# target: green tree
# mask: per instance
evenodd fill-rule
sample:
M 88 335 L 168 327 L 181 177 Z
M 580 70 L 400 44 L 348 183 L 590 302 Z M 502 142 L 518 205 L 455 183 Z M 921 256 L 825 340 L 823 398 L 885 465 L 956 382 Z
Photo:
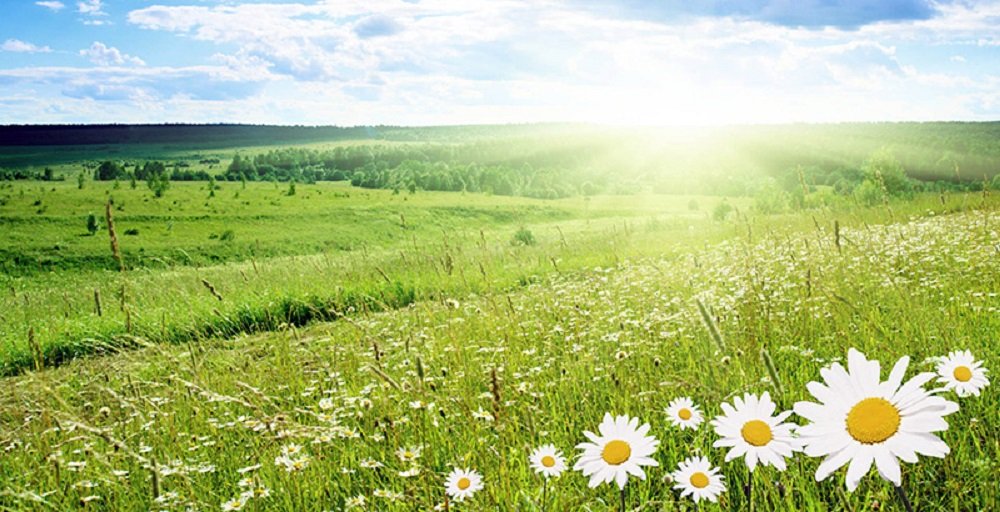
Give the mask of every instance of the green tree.
M 865 181 L 870 182 L 880 187 L 884 187 L 886 193 L 891 196 L 912 196 L 914 189 L 914 182 L 907 175 L 902 165 L 888 150 L 882 149 L 877 152 L 867 159 L 862 167 L 865 177 Z
M 107 161 L 103 161 L 95 172 L 95 179 L 101 181 L 109 181 L 118 179 L 125 176 L 125 171 L 117 162 Z

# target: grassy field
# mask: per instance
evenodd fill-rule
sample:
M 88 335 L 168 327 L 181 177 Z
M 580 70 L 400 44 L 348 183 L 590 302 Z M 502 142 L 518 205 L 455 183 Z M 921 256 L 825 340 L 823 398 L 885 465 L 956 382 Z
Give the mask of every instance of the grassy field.
M 628 510 L 694 509 L 674 491 L 669 475 L 685 457 L 701 453 L 722 469 L 728 487 L 719 504 L 699 504 L 702 510 L 745 510 L 748 473 L 741 459 L 725 464 L 709 424 L 683 431 L 670 424 L 663 409 L 676 397 L 691 397 L 709 420 L 722 412 L 719 404 L 745 392 L 771 392 L 781 411 L 810 398 L 805 385 L 854 347 L 882 363 L 882 377 L 901 355 L 913 358 L 907 376 L 934 369 L 929 358 L 968 348 L 990 368 L 1000 355 L 1000 210 L 996 194 L 923 195 L 870 208 L 849 205 L 773 215 L 754 214 L 748 200 L 730 199 L 737 211 L 724 221 L 710 215 L 721 199 L 648 194 L 542 200 L 455 193 L 364 191 L 337 184 L 300 185 L 289 197 L 286 185 L 225 183 L 210 199 L 204 184 L 175 184 L 164 199 L 110 184 L 28 183 L 0 189 L 6 269 L 0 313 L 1 361 L 6 377 L 0 395 L 0 510 L 221 510 L 226 504 L 248 510 L 340 510 L 364 501 L 359 510 L 612 510 L 619 505 L 616 486 L 588 489 L 587 480 L 572 470 L 546 483 L 529 468 L 531 450 L 551 442 L 574 462 L 585 431 L 595 431 L 605 412 L 637 416 L 660 442 L 645 481 L 631 479 L 625 493 Z M 961 404 L 941 438 L 952 448 L 948 457 L 904 465 L 903 484 L 916 510 L 991 510 L 1000 507 L 993 477 L 1000 469 L 1000 403 L 994 386 L 978 397 L 944 396 Z M 872 474 L 852 493 L 843 492 L 843 470 L 821 483 L 812 477 L 820 460 L 797 454 L 785 472 L 763 467 L 753 474 L 752 501 L 755 510 L 899 510 L 891 486 Z M 84 217 L 98 212 L 113 195 L 118 232 L 138 228 L 138 235 L 119 236 L 129 271 L 117 273 L 105 230 L 88 237 Z M 444 477 L 453 467 L 472 468 L 484 474 L 484 489 L 465 502 L 445 504 Z M 518 230 L 531 231 L 534 243 L 516 244 Z M 278 464 L 286 453 L 297 465 Z M 237 500 L 248 489 L 258 496 Z

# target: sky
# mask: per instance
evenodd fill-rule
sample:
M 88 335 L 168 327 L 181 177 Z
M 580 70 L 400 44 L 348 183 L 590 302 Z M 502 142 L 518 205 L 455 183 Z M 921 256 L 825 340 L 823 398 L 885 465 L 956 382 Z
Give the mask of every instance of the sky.
M 286 0 L 2 0 L 0 7 L 0 124 L 79 123 L 235 123 L 329 125 L 423 125 L 547 122 L 581 122 L 623 125 L 700 125 L 864 121 L 1000 120 L 1000 0 L 740 0 Z

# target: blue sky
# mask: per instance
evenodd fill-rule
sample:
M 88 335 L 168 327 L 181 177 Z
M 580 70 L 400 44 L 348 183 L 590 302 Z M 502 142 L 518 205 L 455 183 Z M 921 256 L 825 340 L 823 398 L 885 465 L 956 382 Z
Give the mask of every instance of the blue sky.
M 1000 1 L 867 0 L 703 0 L 269 0 L 4 0 L 0 18 L 0 123 L 177 122 L 235 122 L 289 124 L 440 124 L 560 121 L 655 125 L 906 120 L 1000 120 Z

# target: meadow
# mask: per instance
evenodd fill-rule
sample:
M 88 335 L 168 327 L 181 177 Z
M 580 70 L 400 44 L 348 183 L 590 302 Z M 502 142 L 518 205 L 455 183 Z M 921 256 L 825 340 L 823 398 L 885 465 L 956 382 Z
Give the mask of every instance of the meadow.
M 831 186 L 808 186 L 798 207 L 762 208 L 760 197 L 662 193 L 647 189 L 546 199 L 486 193 L 360 188 L 345 182 L 290 182 L 175 182 L 162 198 L 124 181 L 86 181 L 81 189 L 69 173 L 66 181 L 19 181 L 0 184 L 0 285 L 0 371 L 0 510 L 622 510 L 903 510 L 893 487 L 872 469 L 853 492 L 846 490 L 844 469 L 817 483 L 819 459 L 796 452 L 783 471 L 761 465 L 751 474 L 741 457 L 727 463 L 710 423 L 734 397 L 768 392 L 781 412 L 809 399 L 823 368 L 846 361 L 851 347 L 880 362 L 883 379 L 901 356 L 911 358 L 905 379 L 936 370 L 936 357 L 967 348 L 991 370 L 1000 356 L 1000 195 L 988 188 L 884 193 L 873 205 L 848 195 L 829 202 Z M 1000 470 L 1000 399 L 993 385 L 975 397 L 939 392 L 959 406 L 938 434 L 951 453 L 903 465 L 902 486 L 914 510 L 994 510 L 1000 508 L 994 477 Z M 588 479 L 572 469 L 587 431 L 596 432 L 605 413 L 636 417 L 659 442 L 643 479 L 588 488 Z M 715 501 L 694 502 L 675 489 L 677 464 L 694 455 L 705 456 L 723 475 L 726 489 Z M 481 473 L 483 487 L 461 502 L 446 495 L 445 479 L 456 467 Z M 529 457 L 536 448 L 552 444 L 570 467 L 550 480 L 534 472 Z M 705 420 L 694 428 L 681 428 L 666 409 L 678 398 L 690 398 Z M 110 199 L 126 271 L 112 259 L 103 212 Z M 102 223 L 93 235 L 86 228 L 89 213 Z

